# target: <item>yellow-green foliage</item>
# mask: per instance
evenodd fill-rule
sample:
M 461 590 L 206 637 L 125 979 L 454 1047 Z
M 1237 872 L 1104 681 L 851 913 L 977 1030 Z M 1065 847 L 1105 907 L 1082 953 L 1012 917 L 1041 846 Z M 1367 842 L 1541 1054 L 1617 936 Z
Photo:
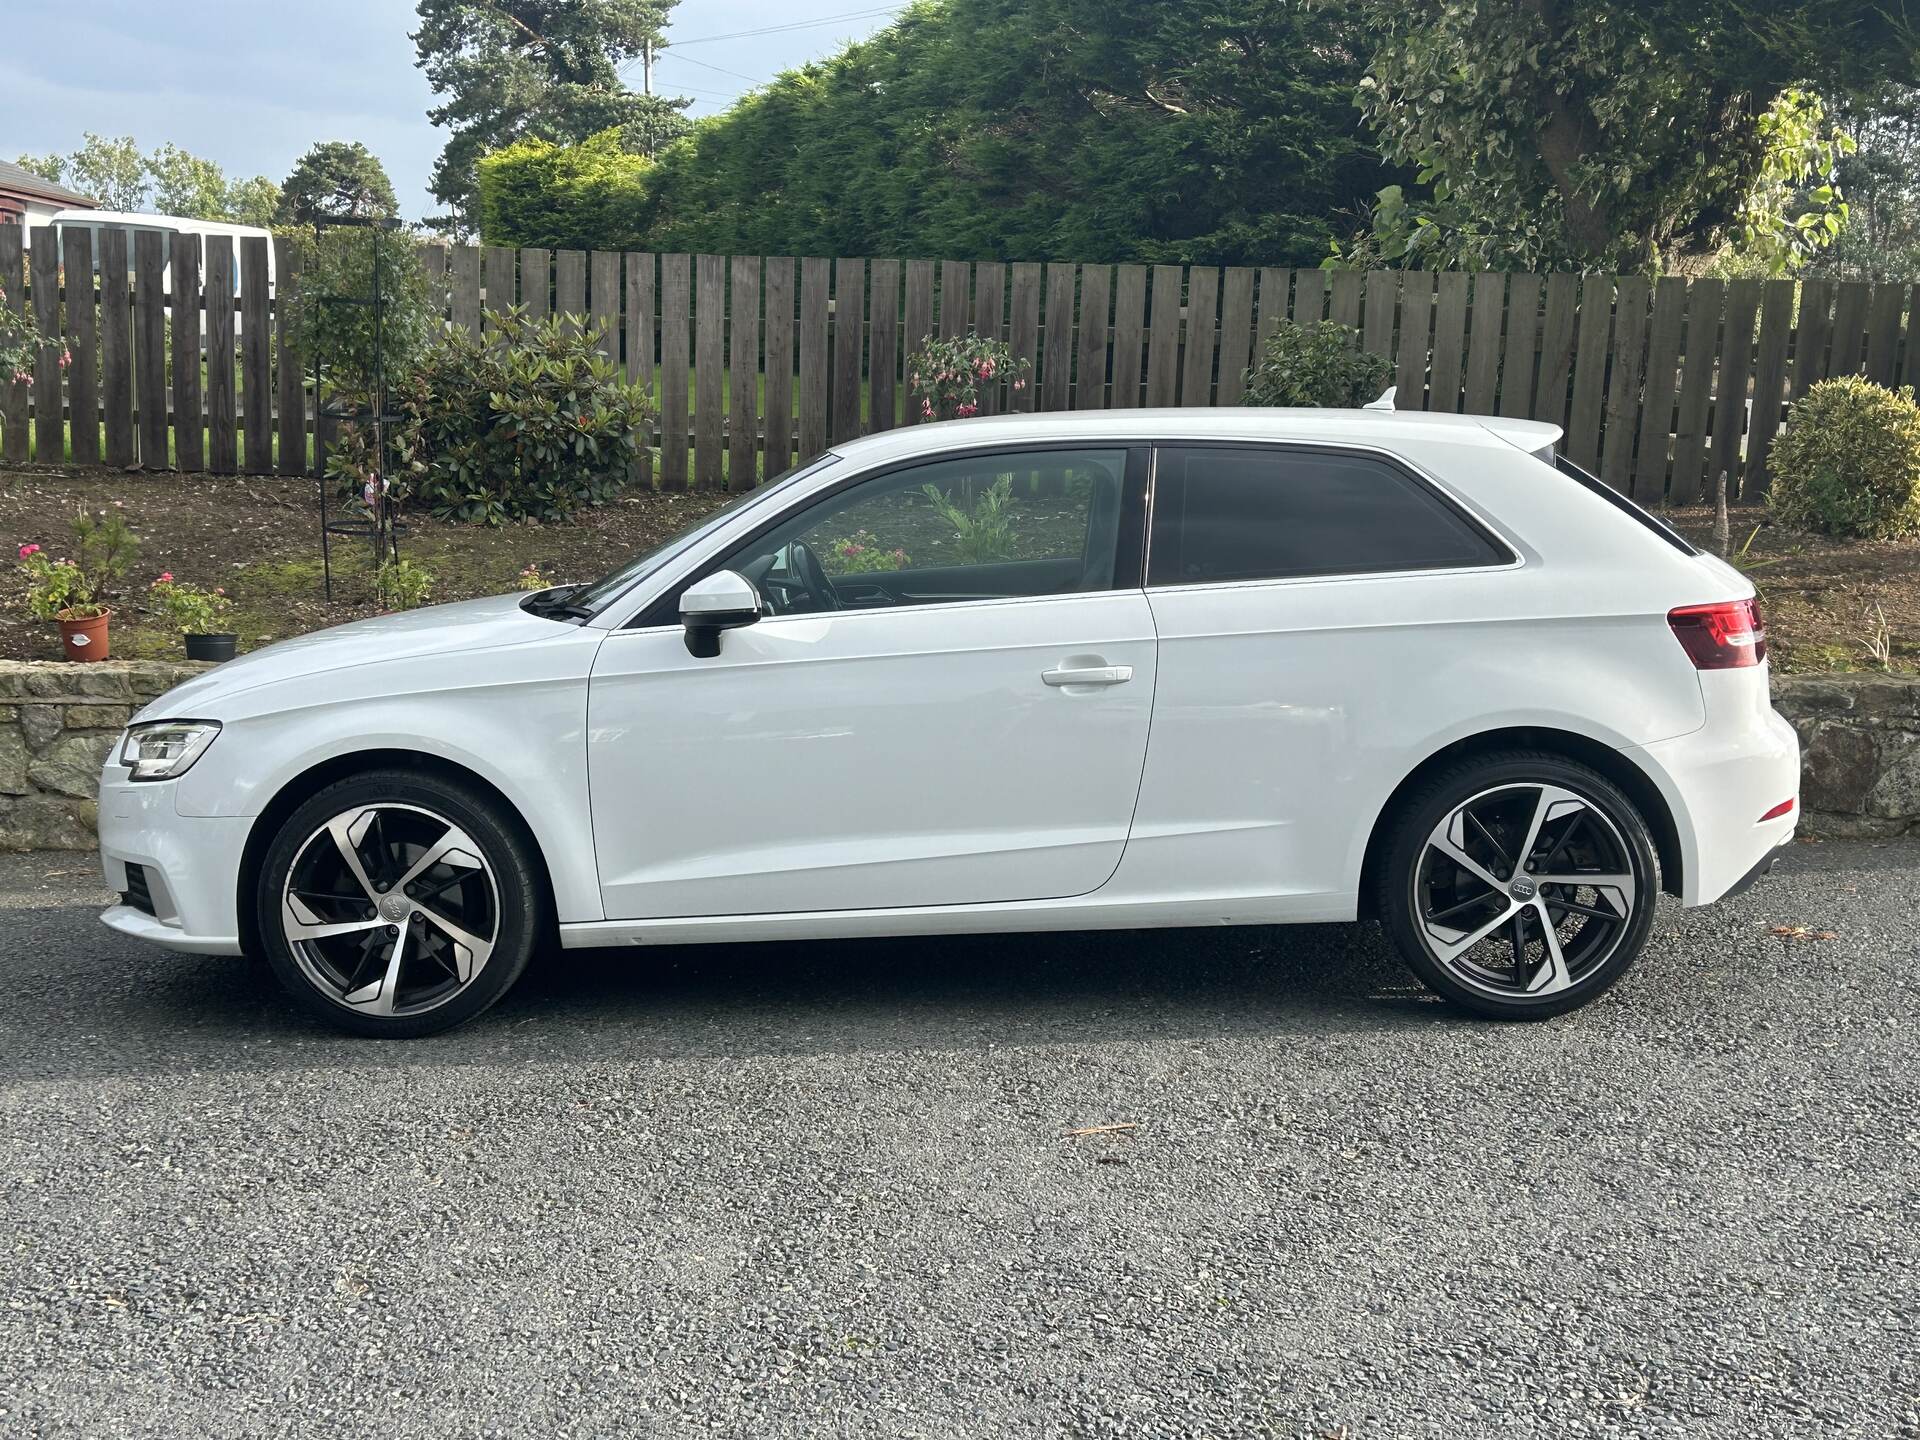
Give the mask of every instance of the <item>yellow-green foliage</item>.
M 626 149 L 618 126 L 571 146 L 535 139 L 524 140 L 481 158 L 477 167 L 481 233 L 490 241 L 558 248 L 634 249 L 641 245 L 649 160 Z
M 1786 431 L 1772 449 L 1770 464 L 1774 476 L 1770 496 L 1771 507 L 1783 525 L 1839 536 L 1886 539 L 1920 532 L 1920 415 L 1911 386 L 1892 391 L 1855 375 L 1819 382 L 1790 407 Z

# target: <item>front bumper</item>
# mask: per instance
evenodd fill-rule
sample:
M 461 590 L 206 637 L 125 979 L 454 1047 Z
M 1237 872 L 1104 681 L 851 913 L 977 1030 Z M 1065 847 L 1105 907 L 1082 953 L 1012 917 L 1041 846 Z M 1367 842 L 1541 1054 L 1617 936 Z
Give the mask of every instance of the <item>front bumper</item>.
M 139 897 L 142 887 L 130 881 L 128 865 L 140 865 L 151 912 L 125 902 L 107 908 L 99 918 L 112 929 L 181 952 L 235 956 L 241 953 L 237 907 L 237 878 L 252 819 L 247 817 L 186 817 L 176 813 L 177 781 L 133 783 L 122 768 L 109 761 L 101 783 L 98 827 L 102 868 L 107 888 Z

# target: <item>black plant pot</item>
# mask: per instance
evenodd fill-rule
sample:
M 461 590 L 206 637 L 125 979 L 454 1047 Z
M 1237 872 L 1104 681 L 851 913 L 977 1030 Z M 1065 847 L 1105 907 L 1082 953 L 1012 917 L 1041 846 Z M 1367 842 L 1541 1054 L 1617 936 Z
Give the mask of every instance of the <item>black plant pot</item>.
M 185 633 L 184 638 L 186 655 L 189 660 L 223 662 L 234 658 L 237 637 L 233 634 L 205 634 Z

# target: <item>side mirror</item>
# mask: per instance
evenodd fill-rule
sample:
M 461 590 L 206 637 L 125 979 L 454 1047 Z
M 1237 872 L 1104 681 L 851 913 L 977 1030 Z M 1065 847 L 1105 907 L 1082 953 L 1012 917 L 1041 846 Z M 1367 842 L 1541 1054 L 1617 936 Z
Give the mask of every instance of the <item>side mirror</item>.
M 720 654 L 720 638 L 723 631 L 753 624 L 761 617 L 761 598 L 751 581 L 734 571 L 724 570 L 708 576 L 689 587 L 681 596 L 680 606 L 686 646 L 690 654 L 699 658 L 712 658 Z

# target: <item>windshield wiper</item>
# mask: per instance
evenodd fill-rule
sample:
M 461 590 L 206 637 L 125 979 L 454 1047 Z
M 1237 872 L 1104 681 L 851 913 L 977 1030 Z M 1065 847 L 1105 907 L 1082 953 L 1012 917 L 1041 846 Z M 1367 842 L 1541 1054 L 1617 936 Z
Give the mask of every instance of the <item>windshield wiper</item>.
M 534 593 L 521 602 L 521 607 L 529 613 L 545 618 L 584 620 L 591 617 L 594 612 L 590 607 L 570 603 L 571 597 L 588 588 L 583 582 Z

